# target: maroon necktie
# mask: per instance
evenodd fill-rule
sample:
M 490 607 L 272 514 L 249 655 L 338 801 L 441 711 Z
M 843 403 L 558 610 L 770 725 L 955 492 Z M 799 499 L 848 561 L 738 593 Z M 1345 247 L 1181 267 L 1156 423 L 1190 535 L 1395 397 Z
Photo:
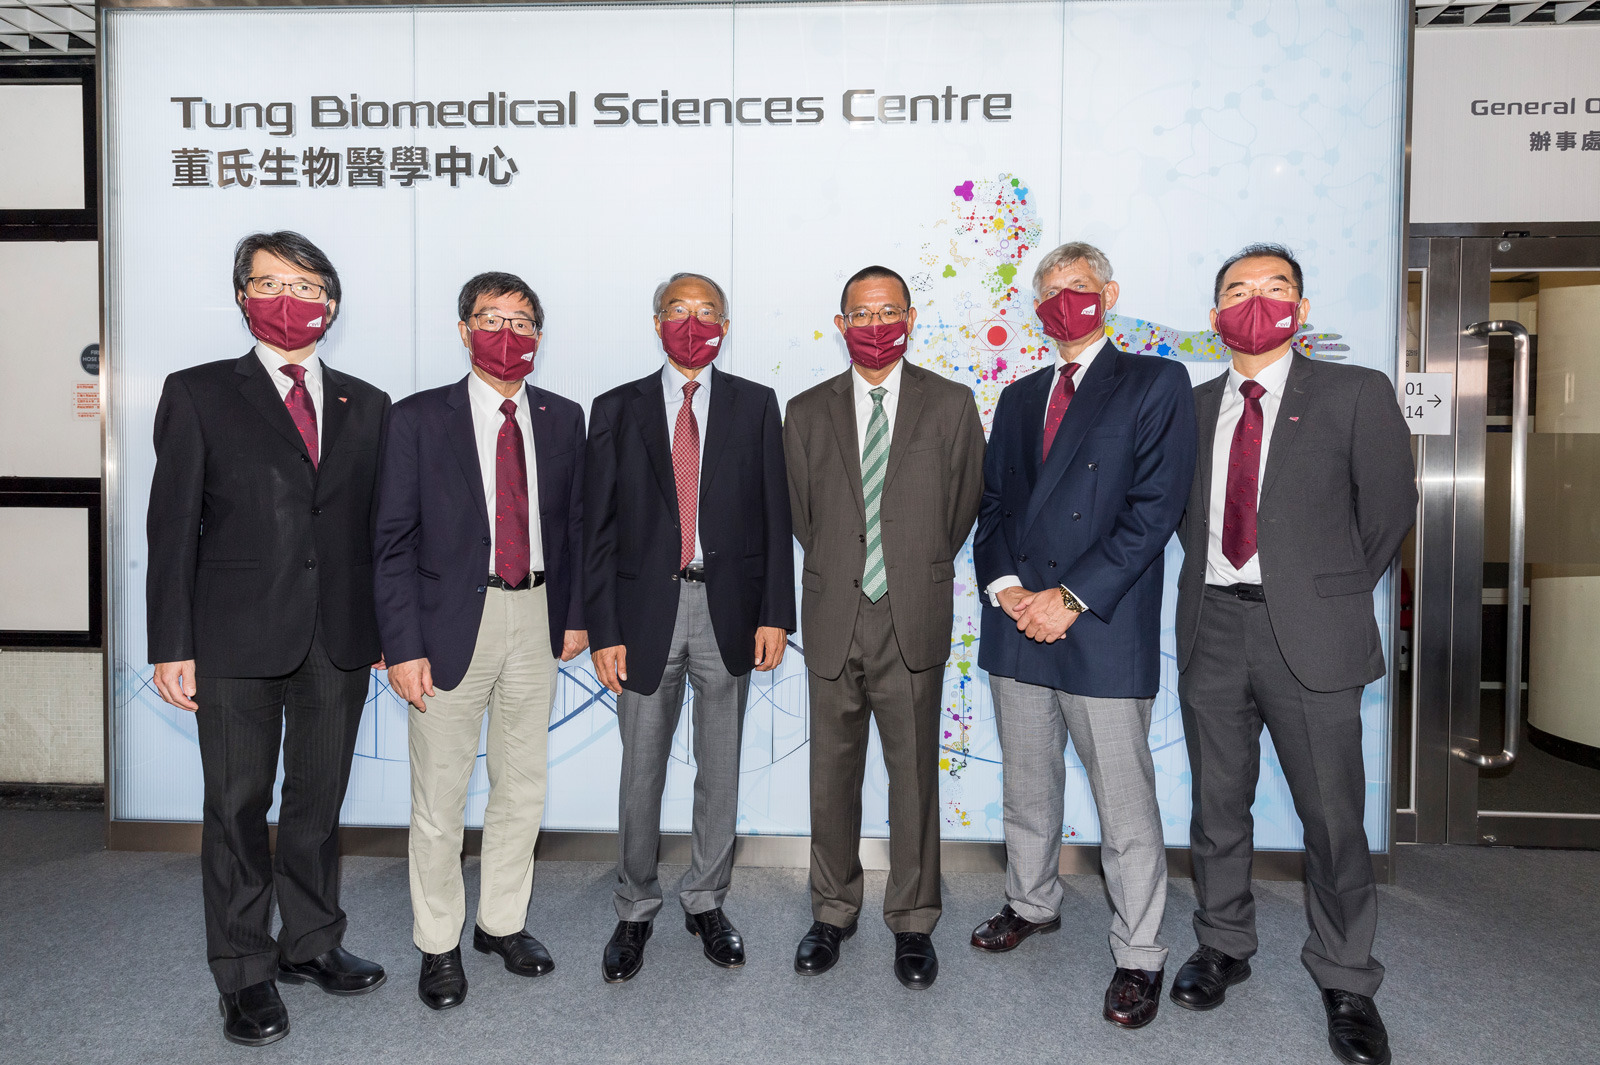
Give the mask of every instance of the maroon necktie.
M 1080 367 L 1076 361 L 1066 364 L 1057 376 L 1057 381 L 1050 399 L 1044 426 L 1042 459 L 1047 459 L 1058 430 L 1066 412 L 1075 394 L 1075 374 Z
M 1246 380 L 1240 386 L 1244 407 L 1233 434 L 1225 490 L 1224 524 L 1221 543 L 1224 556 L 1237 570 L 1257 553 L 1257 523 L 1258 483 L 1264 416 L 1260 400 L 1266 389 L 1255 380 Z
M 699 471 L 699 430 L 692 406 L 693 395 L 700 386 L 698 382 L 691 381 L 683 384 L 683 401 L 677 416 L 673 439 L 673 462 L 680 515 L 681 540 L 680 568 L 687 567 L 694 557 Z
M 288 364 L 280 367 L 279 371 L 289 377 L 293 383 L 285 398 L 285 405 L 306 446 L 310 461 L 315 469 L 319 461 L 319 442 L 315 409 L 304 383 L 305 366 L 296 364 Z
M 499 408 L 505 419 L 498 433 L 496 447 L 495 574 L 511 586 L 520 585 L 529 574 L 531 561 L 526 456 L 522 432 L 515 419 L 516 403 L 506 398 Z

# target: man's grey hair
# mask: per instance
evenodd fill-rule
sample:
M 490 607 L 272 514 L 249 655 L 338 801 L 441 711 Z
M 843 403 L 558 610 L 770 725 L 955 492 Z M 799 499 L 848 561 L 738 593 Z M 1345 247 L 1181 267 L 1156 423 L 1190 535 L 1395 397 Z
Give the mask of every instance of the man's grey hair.
M 674 284 L 682 280 L 691 279 L 703 282 L 715 291 L 724 317 L 728 315 L 728 302 L 725 292 L 716 281 L 702 274 L 691 272 L 679 272 L 673 274 L 656 288 L 653 298 L 653 312 L 658 316 L 663 310 L 663 299 L 668 289 Z
M 1036 268 L 1033 279 L 1034 295 L 1039 295 L 1042 283 L 1046 276 L 1059 267 L 1082 260 L 1102 284 L 1113 281 L 1113 271 L 1110 261 L 1099 248 L 1084 242 L 1070 242 L 1061 245 L 1045 255 Z

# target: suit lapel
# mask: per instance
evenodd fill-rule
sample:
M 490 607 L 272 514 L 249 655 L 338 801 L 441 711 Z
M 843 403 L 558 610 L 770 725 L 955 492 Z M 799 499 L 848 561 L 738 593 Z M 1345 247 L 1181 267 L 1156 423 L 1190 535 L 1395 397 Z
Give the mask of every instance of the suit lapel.
M 448 409 L 445 420 L 446 433 L 450 447 L 469 485 L 469 496 L 473 499 L 483 530 L 488 531 L 490 526 L 483 484 L 483 474 L 479 460 L 467 378 L 463 378 L 448 390 L 446 397 Z
M 1228 378 L 1228 370 L 1219 376 L 1199 387 L 1197 399 L 1197 441 L 1198 451 L 1197 478 L 1202 500 L 1209 500 L 1212 471 L 1213 451 L 1222 395 Z
M 1066 471 L 1089 428 L 1094 425 L 1103 406 L 1119 384 L 1122 374 L 1120 359 L 1122 352 L 1111 345 L 1108 341 L 1091 363 L 1083 381 L 1078 385 L 1033 489 L 1022 528 L 1025 535 L 1030 529 L 1054 488 Z M 1042 417 L 1041 413 L 1040 446 L 1042 451 Z
M 294 445 L 303 456 L 309 457 L 309 452 L 281 397 L 256 353 L 252 350 L 236 363 L 236 372 L 239 376 L 238 388 L 249 403 L 254 406 L 272 428 Z
M 1292 450 L 1301 418 L 1309 404 L 1312 379 L 1314 375 L 1314 362 L 1301 356 L 1291 355 L 1291 363 L 1283 397 L 1279 405 L 1269 444 L 1266 468 L 1263 473 L 1259 499 L 1264 500 Z
M 704 460 L 701 465 L 700 497 L 704 499 L 706 486 L 710 484 L 725 449 L 726 440 L 731 427 L 735 402 L 734 390 L 728 376 L 718 373 L 714 367 L 708 370 L 711 387 L 706 425 L 703 430 L 705 443 L 703 452 Z
M 348 390 L 341 375 L 330 369 L 325 362 L 322 366 L 322 428 L 319 443 L 319 465 L 325 460 L 342 433 L 348 421 Z
M 674 468 L 672 463 L 670 429 L 667 424 L 661 377 L 659 371 L 636 383 L 635 393 L 629 403 L 638 421 L 646 452 L 657 479 L 659 488 L 672 513 L 677 513 L 678 507 Z
M 923 369 L 908 362 L 903 362 L 901 373 L 901 393 L 898 399 L 884 483 L 885 489 L 893 482 L 896 472 L 908 449 L 924 404 Z
M 847 369 L 843 375 L 835 379 L 833 386 L 833 394 L 829 401 L 828 406 L 835 430 L 835 438 L 852 487 L 853 498 L 864 520 L 865 512 L 861 470 L 861 463 L 854 410 L 853 369 Z
M 556 443 L 549 413 L 539 402 L 544 396 L 541 390 L 525 385 L 523 398 L 532 428 L 535 464 L 539 497 L 537 501 L 538 512 L 543 515 L 554 501 L 547 500 L 547 493 L 554 490 L 556 479 L 553 469 L 549 464 L 555 453 Z
M 1041 464 L 1043 425 L 1047 410 L 1049 394 L 1054 380 L 1053 368 L 1036 372 L 1017 384 L 1019 400 L 1017 418 L 1021 419 L 1020 424 L 1021 445 L 1023 449 L 1023 461 L 1030 486 L 1036 481 Z

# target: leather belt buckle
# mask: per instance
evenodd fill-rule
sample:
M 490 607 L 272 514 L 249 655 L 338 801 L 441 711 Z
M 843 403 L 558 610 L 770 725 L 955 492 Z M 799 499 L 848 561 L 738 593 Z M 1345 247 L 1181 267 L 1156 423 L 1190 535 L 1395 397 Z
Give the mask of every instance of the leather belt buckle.
M 524 577 L 522 581 L 514 585 L 507 583 L 503 578 L 496 574 L 490 574 L 486 581 L 487 586 L 509 591 L 518 591 L 540 586 L 545 582 L 545 571 L 534 571 Z
M 1258 584 L 1237 583 L 1229 586 L 1224 586 L 1222 590 L 1242 601 L 1261 603 L 1265 603 L 1266 599 L 1263 586 Z
M 686 582 L 704 583 L 705 579 L 705 569 L 703 564 L 691 564 L 678 572 L 677 576 Z

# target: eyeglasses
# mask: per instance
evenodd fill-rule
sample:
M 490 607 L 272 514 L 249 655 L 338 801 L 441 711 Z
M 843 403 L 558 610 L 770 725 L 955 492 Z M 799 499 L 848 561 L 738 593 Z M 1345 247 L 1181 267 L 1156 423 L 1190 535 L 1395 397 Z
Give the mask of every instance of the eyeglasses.
M 663 319 L 676 322 L 686 320 L 692 316 L 702 322 L 711 323 L 722 321 L 724 316 L 713 307 L 703 306 L 692 310 L 686 305 L 680 303 L 671 306 L 658 315 Z
M 509 325 L 514 333 L 524 336 L 535 336 L 538 331 L 536 323 L 531 319 L 523 317 L 509 317 L 490 312 L 471 315 L 468 320 L 477 323 L 475 327 L 478 331 L 497 332 Z
M 907 313 L 905 309 L 893 306 L 886 306 L 876 312 L 858 308 L 845 314 L 846 321 L 852 326 L 858 327 L 865 326 L 874 322 L 889 325 L 896 324 L 906 319 Z
M 252 294 L 270 297 L 287 292 L 297 298 L 307 300 L 321 299 L 326 290 L 326 286 L 305 281 L 285 282 L 276 278 L 263 276 L 247 278 L 247 285 Z
M 1253 288 L 1236 288 L 1227 290 L 1223 293 L 1219 302 L 1219 306 L 1229 306 L 1259 295 L 1270 299 L 1284 301 L 1293 301 L 1298 299 L 1299 293 L 1293 284 L 1283 281 L 1271 281 L 1265 287 Z

